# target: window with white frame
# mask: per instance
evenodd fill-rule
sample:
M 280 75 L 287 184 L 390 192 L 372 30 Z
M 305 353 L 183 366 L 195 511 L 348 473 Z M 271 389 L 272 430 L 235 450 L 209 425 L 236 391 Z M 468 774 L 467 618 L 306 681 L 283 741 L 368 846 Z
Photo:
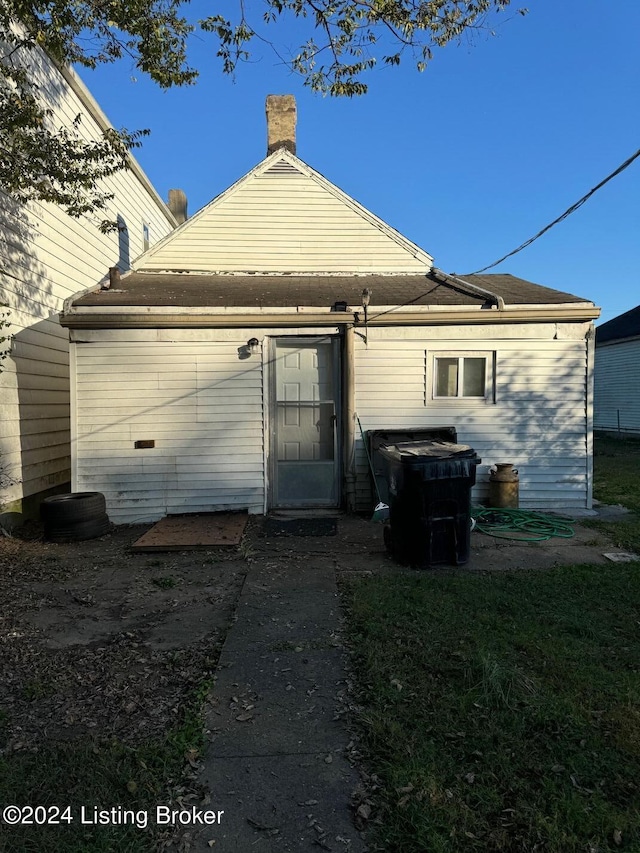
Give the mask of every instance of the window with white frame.
M 462 399 L 494 402 L 494 366 L 495 354 L 488 352 L 442 352 L 432 354 L 432 371 L 431 386 L 433 399 Z
M 149 223 L 143 222 L 142 228 L 143 242 L 143 251 L 147 251 L 150 246 L 150 228 Z

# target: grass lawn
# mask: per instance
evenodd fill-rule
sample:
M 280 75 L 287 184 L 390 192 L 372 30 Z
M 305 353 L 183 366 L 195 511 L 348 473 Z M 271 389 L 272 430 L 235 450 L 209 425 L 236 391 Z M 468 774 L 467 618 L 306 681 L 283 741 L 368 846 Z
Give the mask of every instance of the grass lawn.
M 632 510 L 634 515 L 627 520 L 615 523 L 599 522 L 592 522 L 592 526 L 597 527 L 614 541 L 616 545 L 640 554 L 640 438 L 617 438 L 597 435 L 594 444 L 594 497 L 605 504 L 620 504 Z
M 566 566 L 549 571 L 484 574 L 429 572 L 374 577 L 348 584 L 344 590 L 361 707 L 359 725 L 365 762 L 376 780 L 373 844 L 389 853 L 455 853 L 480 850 L 507 853 L 600 853 L 604 851 L 640 851 L 640 563 L 602 566 Z M 599 498 L 624 503 L 640 511 L 640 442 L 621 445 L 600 444 L 595 466 Z M 640 541 L 637 516 L 627 521 L 623 542 Z
M 9 804 L 32 804 L 46 808 L 61 807 L 61 813 L 46 813 L 58 821 L 55 825 L 40 825 L 38 815 L 32 816 L 32 824 L 0 828 L 0 851 L 14 853 L 144 853 L 158 850 L 162 839 L 154 820 L 156 804 L 165 804 L 169 793 L 175 794 L 185 775 L 185 756 L 197 756 L 204 744 L 202 708 L 211 683 L 205 679 L 183 707 L 172 729 L 133 747 L 116 740 L 105 742 L 82 739 L 64 743 L 54 742 L 0 758 L 0 802 L 3 807 Z M 109 811 L 116 805 L 133 816 L 111 820 L 122 825 L 88 825 L 93 818 L 93 807 Z M 81 804 L 86 806 L 86 825 L 82 825 Z

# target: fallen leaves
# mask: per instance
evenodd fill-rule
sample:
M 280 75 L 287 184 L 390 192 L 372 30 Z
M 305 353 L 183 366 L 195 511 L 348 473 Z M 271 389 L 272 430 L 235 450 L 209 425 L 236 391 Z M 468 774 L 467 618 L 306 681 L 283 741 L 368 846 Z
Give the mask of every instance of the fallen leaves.
M 372 810 L 370 805 L 367 803 L 363 803 L 357 808 L 356 813 L 357 816 L 364 821 L 368 821 L 370 819 Z
M 185 756 L 186 761 L 192 768 L 196 770 L 200 769 L 200 764 L 198 760 L 200 756 L 199 750 L 193 748 L 186 751 Z
M 251 818 L 247 818 L 247 823 L 255 829 L 263 834 L 268 837 L 274 837 L 280 835 L 281 830 L 277 827 L 263 824 L 262 823 Z
M 3 591 L 3 606 L 0 612 L 0 693 L 6 718 L 6 751 L 37 750 L 42 741 L 71 741 L 86 736 L 118 740 L 131 746 L 150 738 L 174 725 L 185 698 L 216 668 L 222 635 L 218 626 L 226 620 L 229 607 L 237 594 L 245 572 L 229 572 L 229 563 L 194 565 L 193 555 L 172 554 L 170 559 L 162 557 L 164 569 L 181 579 L 185 599 L 170 608 L 149 594 L 149 569 L 162 561 L 129 553 L 129 544 L 136 534 L 125 529 L 116 529 L 105 541 L 91 541 L 58 545 L 37 540 L 38 530 L 30 541 L 17 538 L 2 541 L 0 549 L 0 575 Z M 216 602 L 208 604 L 211 628 L 200 631 L 202 601 L 213 596 Z
M 374 777 L 364 778 L 368 784 L 362 782 L 357 785 L 352 794 L 351 800 L 354 816 L 354 822 L 357 829 L 363 831 L 372 818 L 374 802 L 372 797 L 377 786 L 374 781 Z
M 217 638 L 212 638 L 193 648 L 178 653 L 153 651 L 141 658 L 139 651 L 140 637 L 135 632 L 119 633 L 99 648 L 79 646 L 51 650 L 45 647 L 34 638 L 20 643 L 0 642 L 0 692 L 4 695 L 3 707 L 12 723 L 6 749 L 16 751 L 20 742 L 27 740 L 35 746 L 42 740 L 58 739 L 64 741 L 92 733 L 102 738 L 117 737 L 125 743 L 134 744 L 157 735 L 158 729 L 172 726 L 182 701 L 210 670 L 211 652 Z
M 229 705 L 231 711 L 234 715 L 234 719 L 239 722 L 250 722 L 255 716 L 253 712 L 255 708 L 255 694 L 251 693 L 244 696 L 232 696 Z M 235 712 L 240 711 L 240 713 Z

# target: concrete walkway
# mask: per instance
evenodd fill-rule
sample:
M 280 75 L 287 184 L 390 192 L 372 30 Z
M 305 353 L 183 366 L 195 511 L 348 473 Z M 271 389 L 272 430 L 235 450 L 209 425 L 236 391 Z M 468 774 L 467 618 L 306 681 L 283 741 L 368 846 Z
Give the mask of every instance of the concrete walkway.
M 272 554 L 267 541 L 252 559 L 234 620 L 223 646 L 207 722 L 210 738 L 203 781 L 210 787 L 212 803 L 205 808 L 225 809 L 219 826 L 206 827 L 194 842 L 193 851 L 215 850 L 219 853 L 282 853 L 319 850 L 362 853 L 366 848 L 352 822 L 349 800 L 360 778 L 345 756 L 350 739 L 341 715 L 341 700 L 346 694 L 344 655 L 340 637 L 340 615 L 336 581 L 336 562 L 328 539 L 278 541 Z
M 351 796 L 359 782 L 358 774 L 346 759 L 349 737 L 343 717 L 346 680 L 336 577 L 413 571 L 390 561 L 383 545 L 382 527 L 356 517 L 341 516 L 336 536 L 312 538 L 263 538 L 259 520 L 250 523 L 246 540 L 253 552 L 235 616 L 222 650 L 207 726 L 210 740 L 203 781 L 211 788 L 211 804 L 205 808 L 225 810 L 220 825 L 204 828 L 190 849 L 201 853 L 212 849 L 220 853 L 311 853 L 316 850 L 362 852 L 367 849 L 353 824 L 350 809 Z M 444 571 L 486 571 L 545 568 L 572 563 L 606 563 L 603 553 L 611 548 L 596 532 L 577 525 L 574 538 L 522 544 L 472 533 L 470 561 L 466 567 L 437 569 Z

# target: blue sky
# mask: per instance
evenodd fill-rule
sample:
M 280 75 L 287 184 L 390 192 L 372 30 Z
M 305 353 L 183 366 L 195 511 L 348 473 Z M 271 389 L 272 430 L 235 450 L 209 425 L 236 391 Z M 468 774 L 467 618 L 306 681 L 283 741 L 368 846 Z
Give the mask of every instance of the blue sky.
M 294 93 L 298 104 L 297 153 L 303 160 L 432 255 L 437 266 L 448 272 L 469 273 L 495 261 L 543 228 L 640 148 L 640 4 L 635 0 L 530 0 L 528 16 L 512 12 L 499 16 L 495 36 L 480 34 L 438 51 L 424 74 L 414 70 L 409 57 L 400 68 L 381 68 L 368 75 L 369 93 L 362 98 L 342 100 L 312 94 L 266 46 L 258 45 L 252 62 L 240 68 L 234 81 L 222 75 L 213 47 L 204 34 L 195 42 L 193 60 L 202 73 L 194 87 L 162 92 L 126 63 L 80 73 L 115 127 L 150 128 L 153 133 L 135 155 L 164 199 L 173 186 L 186 191 L 191 215 L 263 159 L 266 153 L 265 97 L 271 93 Z M 568 218 L 529 247 L 494 269 L 594 300 L 602 308 L 601 323 L 640 304 L 640 158 Z M 294 27 L 274 25 L 271 38 L 281 46 L 295 47 Z M 259 10 L 259 0 L 247 4 Z

